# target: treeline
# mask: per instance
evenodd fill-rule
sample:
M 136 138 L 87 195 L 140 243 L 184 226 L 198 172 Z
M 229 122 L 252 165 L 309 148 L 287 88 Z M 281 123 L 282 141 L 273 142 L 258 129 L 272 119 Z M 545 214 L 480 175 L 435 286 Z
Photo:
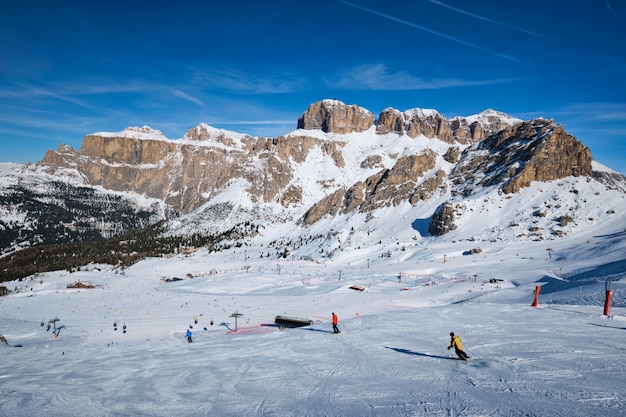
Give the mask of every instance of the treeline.
M 114 238 L 54 245 L 40 245 L 30 247 L 0 258 L 0 282 L 12 281 L 38 273 L 59 270 L 75 271 L 82 266 L 92 263 L 125 266 L 129 266 L 146 257 L 156 257 L 178 252 L 180 247 L 207 247 L 211 251 L 219 251 L 232 245 L 226 242 L 237 241 L 236 246 L 241 246 L 243 238 L 257 233 L 257 228 L 249 223 L 239 225 L 226 232 L 211 236 L 196 234 L 189 236 L 163 236 L 162 222 L 155 225 Z
M 118 195 L 98 191 L 92 188 L 75 186 L 56 181 L 39 186 L 19 184 L 8 188 L 6 193 L 0 193 L 0 206 L 14 209 L 26 218 L 19 221 L 15 219 L 0 219 L 0 254 L 9 252 L 17 247 L 30 244 L 52 245 L 65 244 L 81 241 L 90 241 L 122 234 L 126 231 L 139 229 L 154 223 L 160 219 L 157 208 L 139 208 L 133 202 Z

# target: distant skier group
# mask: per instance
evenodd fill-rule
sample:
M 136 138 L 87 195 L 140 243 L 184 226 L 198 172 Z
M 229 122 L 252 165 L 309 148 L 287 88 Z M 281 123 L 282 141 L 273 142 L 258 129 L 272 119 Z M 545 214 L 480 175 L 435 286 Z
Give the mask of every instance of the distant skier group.
M 450 334 L 451 340 L 450 344 L 447 349 L 449 350 L 454 347 L 457 355 L 461 360 L 466 360 L 471 359 L 463 350 L 462 342 L 460 338 L 452 332 Z M 333 312 L 331 314 L 332 320 L 333 334 L 341 333 L 337 326 L 338 324 L 338 316 Z
M 450 333 L 451 340 L 450 344 L 447 349 L 454 348 L 457 355 L 461 360 L 467 360 L 471 358 L 463 351 L 462 340 L 453 332 Z M 334 335 L 340 333 L 338 326 L 338 317 L 333 311 L 331 314 L 331 319 L 333 331 Z M 193 343 L 191 327 L 190 325 L 186 332 L 187 343 Z M 194 317 L 194 323 L 198 324 L 197 318 Z M 211 319 L 211 325 L 213 322 Z

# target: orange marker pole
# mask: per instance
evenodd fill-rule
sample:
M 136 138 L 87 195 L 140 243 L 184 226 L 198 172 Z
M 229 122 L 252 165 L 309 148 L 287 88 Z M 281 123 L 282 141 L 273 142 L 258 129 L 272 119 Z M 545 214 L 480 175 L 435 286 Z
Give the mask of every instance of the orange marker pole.
M 538 296 L 540 292 L 541 286 L 536 286 L 534 298 L 534 300 L 531 306 L 533 307 L 537 307 L 538 305 Z
M 610 316 L 610 310 L 612 299 L 612 290 L 606 290 L 605 304 L 604 307 L 604 315 L 609 316 Z

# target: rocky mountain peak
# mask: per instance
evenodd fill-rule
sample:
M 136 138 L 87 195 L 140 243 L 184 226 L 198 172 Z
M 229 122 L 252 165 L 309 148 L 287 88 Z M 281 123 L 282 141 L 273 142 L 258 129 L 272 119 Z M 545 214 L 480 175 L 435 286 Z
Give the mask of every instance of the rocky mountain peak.
M 436 137 L 445 142 L 452 143 L 456 140 L 452 137 L 451 131 L 446 119 L 435 110 L 415 108 L 400 112 L 392 108 L 386 108 L 379 116 L 377 128 L 377 132 L 382 134 L 392 132 L 400 134 L 405 134 L 412 138 L 422 135 L 428 138 L 432 138 Z
M 522 122 L 522 120 L 511 116 L 505 113 L 491 109 L 487 109 L 478 114 L 463 118 L 457 117 L 454 119 L 465 119 L 469 125 L 476 123 L 480 124 L 490 135 L 506 127 Z
M 197 141 L 203 141 L 215 136 L 219 134 L 219 130 L 205 123 L 202 123 L 188 130 L 182 139 Z
M 328 133 L 346 134 L 356 132 L 362 132 L 368 129 L 374 125 L 374 117 L 372 113 L 365 109 L 356 105 L 347 105 L 340 101 L 327 99 L 311 104 L 302 116 L 298 120 L 297 129 L 318 130 Z
M 412 108 L 404 111 L 400 111 L 391 107 L 385 108 L 375 122 L 371 112 L 356 105 L 348 105 L 338 100 L 327 99 L 311 104 L 298 120 L 298 129 L 319 130 L 328 133 L 336 133 L 341 134 L 365 131 L 375 124 L 377 134 L 395 133 L 415 138 L 422 136 L 431 139 L 435 138 L 450 144 L 456 143 L 466 145 L 480 141 L 506 127 L 521 122 L 521 120 L 499 111 L 488 109 L 476 115 L 465 117 L 455 117 L 448 120 L 436 110 L 432 109 Z
M 482 141 L 466 149 L 463 153 L 459 162 L 451 172 L 450 178 L 453 182 L 462 183 L 462 194 L 469 194 L 474 187 L 499 185 L 505 193 L 514 193 L 536 181 L 548 181 L 571 176 L 592 176 L 592 158 L 590 150 L 574 137 L 565 132 L 562 126 L 551 120 L 535 119 L 530 121 L 516 124 L 501 130 Z
M 140 127 L 135 126 L 131 126 L 126 128 L 120 132 L 102 132 L 94 133 L 93 136 L 114 137 L 126 138 L 141 139 L 167 139 L 164 135 L 160 130 L 151 128 L 150 126 L 145 125 Z
M 243 135 L 221 129 L 215 128 L 205 123 L 201 123 L 187 131 L 181 140 L 186 141 L 209 142 L 220 143 L 226 146 L 231 146 L 235 143 L 234 139 Z
M 88 185 L 121 192 L 131 192 L 156 199 L 183 215 L 223 209 L 223 203 L 232 206 L 231 222 L 251 216 L 245 210 L 275 210 L 286 218 L 297 219 L 304 225 L 311 225 L 322 219 L 360 214 L 374 218 L 379 211 L 395 207 L 419 207 L 423 211 L 441 207 L 438 218 L 444 227 L 435 227 L 439 234 L 451 230 L 446 223 L 454 220 L 458 201 L 487 189 L 496 189 L 499 194 L 514 194 L 534 181 L 548 181 L 573 176 L 593 177 L 590 151 L 554 121 L 539 119 L 523 122 L 504 113 L 489 109 L 473 116 L 447 119 L 435 110 L 415 108 L 404 111 L 388 108 L 382 111 L 375 130 L 373 113 L 356 105 L 348 105 L 336 100 L 324 100 L 311 104 L 298 121 L 299 132 L 272 138 L 255 137 L 215 128 L 203 123 L 192 128 L 179 140 L 168 140 L 159 131 L 146 126 L 126 128 L 123 132 L 90 134 L 85 137 L 80 152 L 66 146 L 49 152 L 39 165 L 45 172 L 61 177 L 72 171 Z M 626 189 L 624 178 L 617 176 L 611 180 L 615 188 Z M 354 139 L 338 138 L 334 134 L 353 134 Z M 448 206 L 440 206 L 447 200 L 454 202 Z M 609 176 L 596 177 L 606 182 Z M 222 223 L 215 227 L 227 227 Z
M 380 113 L 377 125 L 377 133 L 382 134 L 393 132 L 406 135 L 412 138 L 423 136 L 430 139 L 435 138 L 451 144 L 457 143 L 465 145 L 477 142 L 505 127 L 522 121 L 504 113 L 492 110 L 486 110 L 477 115 L 466 117 L 455 117 L 449 120 L 435 110 L 429 109 L 414 108 L 401 112 L 392 108 L 387 108 Z

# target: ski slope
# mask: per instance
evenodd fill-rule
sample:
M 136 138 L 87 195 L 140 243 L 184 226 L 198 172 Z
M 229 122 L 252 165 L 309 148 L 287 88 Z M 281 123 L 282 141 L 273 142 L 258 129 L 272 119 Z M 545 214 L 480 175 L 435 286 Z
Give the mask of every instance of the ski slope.
M 450 246 L 431 246 L 431 261 L 416 263 L 411 256 L 384 258 L 363 251 L 312 260 L 260 258 L 266 248 L 233 249 L 215 254 L 202 249 L 190 254 L 146 260 L 124 270 L 105 265 L 91 265 L 78 272 L 57 271 L 7 284 L 17 291 L 0 299 L 0 330 L 9 344 L 0 346 L 1 415 L 13 416 L 533 416 L 623 416 L 626 409 L 626 347 L 626 307 L 624 285 L 624 233 L 597 234 L 592 244 L 602 250 L 602 257 L 588 259 L 581 255 L 581 245 L 550 243 L 555 255 L 549 258 L 544 244 L 494 244 L 478 255 L 457 256 Z M 313 326 L 283 329 L 272 325 L 276 314 L 314 320 Z M 471 361 L 459 362 L 447 348 L 451 330 L 460 336 Z M 611 316 L 602 315 L 606 285 L 614 291 Z M 54 338 L 46 323 L 58 317 L 59 337 Z M 340 334 L 332 334 L 331 311 L 338 313 Z M 538 308 L 530 307 L 536 285 L 542 285 Z M 76 282 L 93 284 L 94 288 L 66 288 Z M 185 332 L 192 325 L 193 343 L 186 343 Z

